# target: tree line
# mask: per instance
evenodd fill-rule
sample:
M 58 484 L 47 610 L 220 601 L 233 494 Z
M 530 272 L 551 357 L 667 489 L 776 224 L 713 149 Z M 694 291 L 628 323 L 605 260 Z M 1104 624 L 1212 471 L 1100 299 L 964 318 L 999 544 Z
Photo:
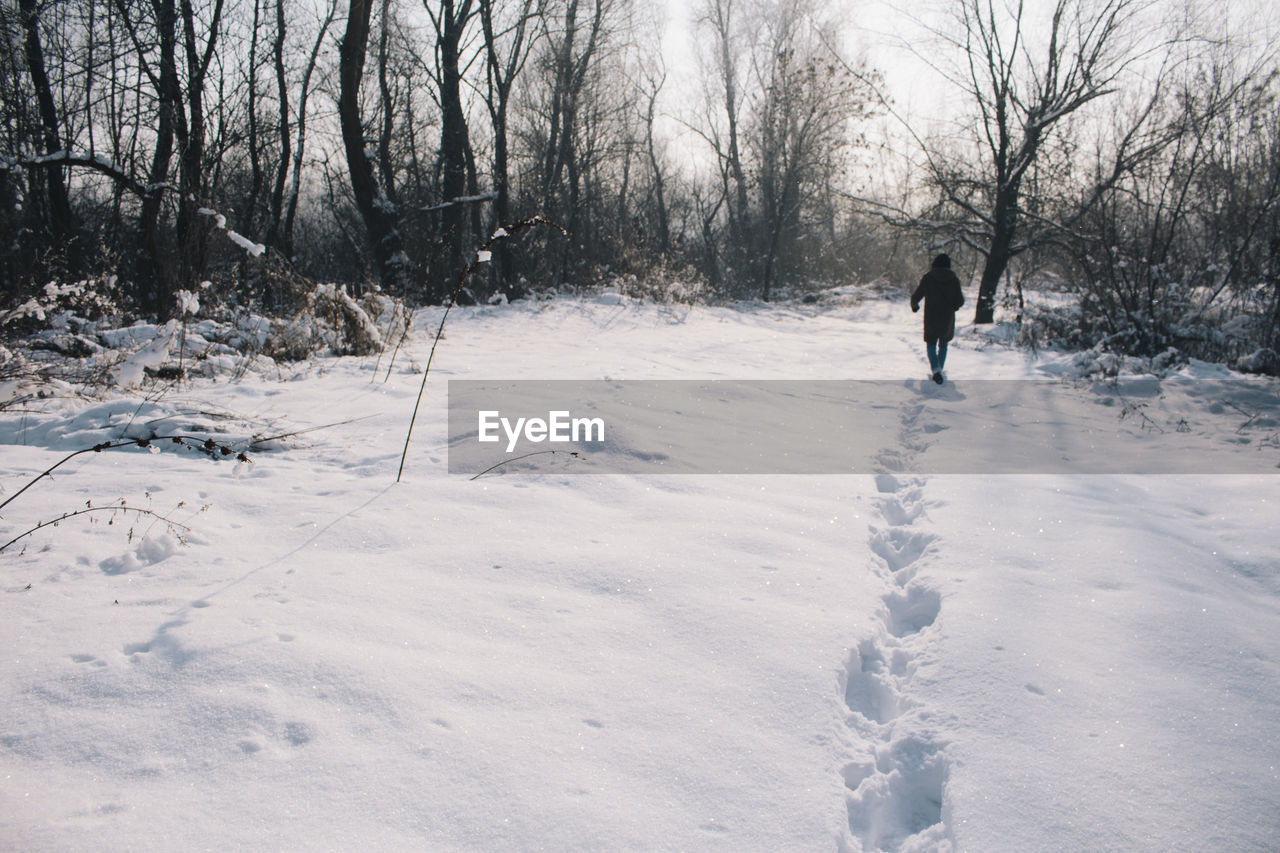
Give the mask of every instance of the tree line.
M 1207 4 L 1170 7 L 1131 0 L 955 0 L 940 20 L 919 20 L 917 54 L 952 94 L 946 116 L 908 115 L 878 71 L 854 57 L 837 4 L 776 0 L 699 0 L 686 10 L 698 61 L 680 63 L 674 86 L 661 53 L 659 12 L 633 0 L 0 0 L 0 274 L 7 308 L 55 280 L 108 279 L 122 308 L 146 317 L 173 314 L 177 293 L 204 288 L 228 304 L 287 310 L 297 279 L 375 286 L 415 304 L 442 302 L 475 249 L 506 222 L 539 214 L 567 229 L 496 246 L 491 265 L 468 288 L 474 299 L 619 279 L 684 285 L 728 298 L 770 298 L 845 281 L 885 278 L 904 285 L 929 251 L 949 250 L 978 284 L 975 321 L 991 322 L 1001 301 L 1021 313 L 1024 281 L 1058 281 L 1073 299 L 1072 334 L 1151 354 L 1178 345 L 1236 355 L 1247 345 L 1275 349 L 1280 316 L 1280 152 L 1276 55 L 1258 33 L 1275 21 L 1249 21 L 1233 32 Z
M 707 113 L 688 124 L 709 146 L 707 174 L 689 175 L 667 155 L 660 96 L 667 83 L 653 10 L 632 0 L 432 0 L 418 6 L 399 0 L 157 0 L 7 0 L 0 7 L 4 107 L 0 119 L 0 216 L 12 237 L 0 257 L 10 302 L 49 279 L 116 270 L 127 302 L 141 312 L 164 315 L 178 293 L 212 279 L 245 299 L 271 304 L 283 296 L 216 234 L 220 227 L 261 246 L 276 265 L 316 279 L 369 282 L 418 302 L 440 302 L 474 246 L 509 220 L 537 213 L 564 226 L 571 236 L 522 249 L 500 248 L 483 289 L 515 297 L 530 286 L 591 283 L 606 274 L 646 274 L 655 268 L 682 269 L 732 295 L 770 297 L 780 285 L 816 271 L 845 226 L 836 193 L 841 169 L 870 96 L 821 39 L 820 24 L 797 3 L 710 2 L 697 19 L 716 45 Z

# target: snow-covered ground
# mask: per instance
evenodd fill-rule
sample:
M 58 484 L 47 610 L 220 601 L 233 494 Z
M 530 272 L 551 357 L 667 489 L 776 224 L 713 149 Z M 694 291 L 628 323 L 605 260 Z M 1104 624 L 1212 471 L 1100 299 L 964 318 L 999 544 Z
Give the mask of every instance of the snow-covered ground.
M 536 470 L 507 468 L 475 481 L 447 473 L 447 379 L 911 379 L 925 372 L 917 322 L 904 303 L 677 309 L 612 300 L 564 300 L 456 310 L 435 358 L 402 483 L 393 482 L 436 315 L 426 311 L 386 382 L 372 359 L 323 359 L 285 373 L 122 393 L 102 401 L 42 400 L 0 417 L 0 473 L 6 498 L 69 452 L 118 435 L 214 430 L 220 443 L 349 421 L 274 443 L 247 465 L 168 445 L 79 456 L 3 509 L 5 540 L 44 519 L 114 501 L 168 515 L 190 532 L 144 517 L 93 512 L 40 531 L 0 555 L 0 848 L 19 850 L 370 850 L 1078 851 L 1269 850 L 1280 835 L 1280 423 L 1233 405 L 1201 408 L 1185 427 L 1256 474 L 929 474 L 926 461 L 948 451 L 951 422 L 967 417 L 964 397 L 916 398 L 896 410 L 895 448 L 867 475 L 613 475 L 586 473 L 550 456 Z M 1042 379 L 1080 370 L 1067 354 L 1028 355 L 966 329 L 948 359 L 954 390 L 978 379 Z M 1179 433 L 1173 414 L 1155 405 L 1126 420 L 1137 448 L 1157 428 Z M 1011 408 L 985 409 L 985 453 L 1001 448 Z

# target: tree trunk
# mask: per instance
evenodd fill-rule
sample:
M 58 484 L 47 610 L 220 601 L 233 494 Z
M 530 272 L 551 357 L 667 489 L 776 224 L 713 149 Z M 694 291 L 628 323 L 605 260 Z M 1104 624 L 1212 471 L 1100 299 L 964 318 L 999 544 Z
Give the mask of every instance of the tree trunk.
M 665 256 L 670 250 L 670 232 L 669 217 L 666 204 L 663 175 L 655 146 L 654 125 L 657 95 L 663 83 L 659 83 L 649 95 L 645 119 L 646 135 L 646 151 L 654 185 L 654 190 L 660 253 Z
M 160 217 L 164 191 L 168 183 L 180 108 L 181 92 L 176 65 L 177 33 L 177 14 L 175 0 L 154 0 L 159 58 L 159 74 L 155 79 L 158 111 L 156 137 L 146 189 L 139 216 L 141 251 L 135 259 L 136 297 L 142 310 L 155 316 L 163 312 L 163 306 L 172 304 L 173 286 L 170 259 L 162 244 Z M 132 31 L 125 0 L 116 0 L 116 7 L 127 27 Z
M 525 37 L 533 0 L 523 0 L 515 23 L 510 32 L 512 41 L 510 50 L 504 58 L 499 56 L 493 13 L 496 0 L 477 0 L 485 42 L 488 75 L 488 93 L 486 99 L 493 131 L 493 188 L 495 196 L 491 212 L 490 234 L 511 221 L 510 199 L 508 111 L 512 86 L 527 54 Z M 497 287 L 511 298 L 522 296 L 524 292 L 511 284 L 511 255 L 505 240 L 494 245 L 493 272 Z
M 365 140 L 358 99 L 365 64 L 372 0 L 350 0 L 347 27 L 340 48 L 340 90 L 338 108 L 345 153 L 355 201 L 366 228 L 367 238 L 373 252 L 383 286 L 391 293 L 404 294 L 407 283 L 407 259 L 404 254 L 396 209 L 375 179 L 372 163 L 365 149 Z
M 992 239 L 984 264 L 974 318 L 974 324 L 989 324 L 994 322 L 994 312 L 999 281 L 1013 256 L 1013 245 L 1017 222 L 1017 191 L 1006 187 L 1000 190 L 997 196 L 993 220 L 994 225 Z
M 273 53 L 279 106 L 279 126 L 278 130 L 280 149 L 275 179 L 270 198 L 268 227 L 264 241 L 288 255 L 288 248 L 281 239 L 285 187 L 291 160 L 291 138 L 288 93 L 283 54 L 286 35 L 286 24 L 284 10 L 284 0 L 276 0 L 276 36 Z
M 448 203 L 463 196 L 466 190 L 468 131 L 462 107 L 461 78 L 459 53 L 462 36 L 471 15 L 471 0 L 464 0 L 455 7 L 453 0 L 443 0 L 438 38 L 441 118 L 440 168 L 441 172 L 441 202 L 446 204 L 441 217 L 441 232 L 448 248 L 441 274 L 431 276 L 433 287 L 428 299 L 432 302 L 441 302 L 447 295 L 445 291 L 456 273 L 463 265 L 467 235 L 466 221 L 467 211 L 465 205 Z
M 25 39 L 25 51 L 28 68 L 35 91 L 42 127 L 43 143 L 46 155 L 62 151 L 57 110 L 46 71 L 39 33 L 39 15 L 35 0 L 19 0 Z M 78 267 L 78 252 L 75 248 L 75 223 L 70 204 L 65 172 L 61 167 L 45 169 L 49 202 L 51 236 L 55 243 L 65 242 L 68 248 L 67 260 L 72 269 Z
M 337 2 L 333 0 L 313 45 L 308 62 L 302 78 L 296 125 L 296 143 L 293 154 L 292 176 L 285 209 L 283 231 L 283 250 L 288 257 L 293 258 L 293 233 L 300 193 L 300 184 L 305 142 L 307 107 L 310 91 L 310 83 L 324 39 L 337 11 Z
M 206 192 L 204 166 L 206 147 L 206 120 L 204 104 L 204 82 L 216 45 L 223 1 L 216 0 L 209 26 L 208 40 L 202 52 L 197 45 L 195 29 L 196 19 L 191 0 L 181 0 L 179 7 L 183 18 L 185 52 L 187 63 L 187 121 L 179 126 L 179 135 L 182 146 L 179 163 L 179 193 L 177 235 L 179 246 L 179 264 L 178 287 L 192 289 L 204 275 L 207 263 L 208 229 L 200 220 L 199 210 Z M 160 305 L 161 314 L 166 314 L 173 310 L 172 298 Z
M 251 172 L 250 186 L 247 198 L 243 202 L 239 218 L 239 230 L 246 234 L 253 234 L 253 222 L 263 182 L 261 148 L 259 141 L 257 85 L 258 48 L 262 0 L 253 0 L 252 29 L 250 38 L 247 88 L 248 134 L 248 143 Z
M 380 22 L 377 70 L 380 105 L 381 126 L 378 137 L 376 160 L 378 186 L 382 194 L 394 208 L 398 208 L 399 201 L 394 181 L 394 169 L 391 156 L 391 146 L 396 124 L 396 111 L 388 74 L 390 59 L 391 9 L 390 0 L 382 0 L 380 10 Z M 407 126 L 407 132 L 412 133 L 413 129 Z
M 724 87 L 724 104 L 729 136 L 728 151 L 728 167 L 734 183 L 734 189 L 728 211 L 731 231 L 739 249 L 747 249 L 748 188 L 740 150 L 738 122 L 738 101 L 734 51 L 738 46 L 734 44 L 732 32 L 732 0 L 722 5 L 718 2 L 715 11 L 717 18 L 715 22 L 720 40 L 720 57 L 722 80 Z
M 510 192 L 507 114 L 507 104 L 504 98 L 495 111 L 493 118 L 494 140 L 494 185 L 495 197 L 493 205 L 493 217 L 495 229 L 510 222 Z M 497 276 L 500 283 L 505 282 L 508 276 L 509 255 L 504 245 L 499 245 L 500 251 L 496 254 L 497 264 Z

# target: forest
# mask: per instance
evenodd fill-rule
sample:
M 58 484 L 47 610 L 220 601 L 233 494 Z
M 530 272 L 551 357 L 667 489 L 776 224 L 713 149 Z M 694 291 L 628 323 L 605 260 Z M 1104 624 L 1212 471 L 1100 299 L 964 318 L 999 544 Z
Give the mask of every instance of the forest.
M 951 252 L 972 296 L 973 323 L 1012 322 L 1029 344 L 1053 342 L 1149 357 L 1212 359 L 1258 373 L 1280 371 L 1280 129 L 1276 13 L 1261 6 L 1107 0 L 960 0 L 896 14 L 889 33 L 854 26 L 860 5 L 792 0 L 703 0 L 666 7 L 628 0 L 1 0 L 0 14 L 0 317 L 5 338 L 26 334 L 58 312 L 126 322 L 253 312 L 285 317 L 314 302 L 319 288 L 408 306 L 505 300 L 605 286 L 652 299 L 691 302 L 804 299 L 848 281 L 907 291 L 936 251 Z M 935 100 L 906 98 L 898 62 L 906 55 Z M 671 56 L 671 30 L 686 32 L 691 55 Z M 502 240 L 512 222 L 554 223 Z M 482 247 L 487 261 L 475 275 L 460 277 Z

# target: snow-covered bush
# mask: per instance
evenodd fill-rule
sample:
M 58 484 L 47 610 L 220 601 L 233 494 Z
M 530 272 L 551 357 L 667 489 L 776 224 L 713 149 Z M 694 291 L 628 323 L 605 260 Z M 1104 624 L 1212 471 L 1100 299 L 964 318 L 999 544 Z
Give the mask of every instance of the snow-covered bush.
M 181 380 L 195 376 L 217 377 L 272 370 L 280 362 L 302 361 L 316 354 L 363 355 L 381 351 L 387 341 L 399 342 L 409 329 L 410 315 L 403 302 L 372 288 L 357 300 L 340 284 L 313 285 L 297 300 L 301 306 L 288 318 L 274 317 L 236 306 L 211 286 L 176 294 L 176 318 L 165 323 L 138 321 L 123 326 L 119 313 L 88 318 L 65 308 L 67 298 L 101 308 L 113 307 L 101 297 L 101 281 L 70 285 L 48 284 L 42 296 L 0 315 L 0 331 L 6 346 L 0 348 L 0 410 L 49 393 L 96 393 L 103 388 L 139 388 L 155 381 Z
M 370 290 L 360 302 L 354 299 L 343 285 L 319 284 L 306 296 L 302 309 L 288 321 L 273 321 L 271 331 L 262 351 L 275 360 L 296 361 L 322 350 L 338 355 L 367 355 L 381 351 L 385 344 L 383 328 L 393 335 L 407 323 L 407 314 L 397 301 L 376 290 Z M 380 329 L 379 321 L 385 319 L 388 325 Z
M 606 289 L 615 291 L 634 299 L 662 304 L 702 304 L 711 299 L 714 293 L 710 284 L 698 270 L 689 264 L 677 269 L 662 264 L 641 276 L 632 274 L 623 276 L 613 275 L 603 279 L 601 283 Z
M 1264 374 L 1280 375 L 1280 356 L 1274 350 L 1267 348 L 1260 348 L 1251 353 L 1236 360 L 1234 368 L 1243 372 Z
M 58 324 L 58 315 L 70 314 L 92 318 L 110 317 L 118 314 L 116 299 L 118 280 L 115 275 L 83 279 L 69 283 L 50 281 L 35 295 L 0 315 L 0 330 L 5 336 L 28 333 L 36 329 Z

